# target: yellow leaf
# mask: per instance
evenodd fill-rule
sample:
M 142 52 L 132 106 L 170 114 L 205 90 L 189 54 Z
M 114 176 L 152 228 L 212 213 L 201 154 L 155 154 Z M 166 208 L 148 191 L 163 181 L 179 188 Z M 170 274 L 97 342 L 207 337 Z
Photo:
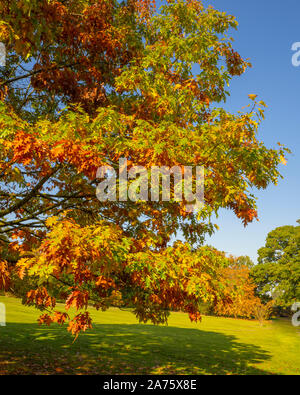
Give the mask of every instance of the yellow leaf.
M 257 96 L 256 94 L 249 94 L 248 96 L 251 100 L 255 100 Z
M 57 223 L 58 219 L 58 217 L 54 216 L 52 217 L 50 217 L 46 219 L 46 225 L 47 227 L 51 227 L 55 224 Z
M 281 164 L 286 165 L 287 164 L 287 160 L 284 158 L 285 157 L 281 155 L 280 158 L 280 163 L 283 163 Z

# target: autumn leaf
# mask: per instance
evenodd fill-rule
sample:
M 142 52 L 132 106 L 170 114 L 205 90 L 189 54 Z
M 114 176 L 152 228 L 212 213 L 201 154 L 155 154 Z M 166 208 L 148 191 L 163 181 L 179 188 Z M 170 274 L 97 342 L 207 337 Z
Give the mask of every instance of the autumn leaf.
M 284 156 L 281 155 L 280 158 L 280 163 L 284 165 L 288 164 L 287 163 L 287 161 Z
M 45 222 L 47 227 L 51 227 L 55 224 L 57 223 L 58 219 L 58 217 L 54 216 L 55 217 L 51 217 L 47 218 Z
M 249 94 L 248 97 L 252 100 L 254 101 L 257 97 L 257 95 L 255 94 Z

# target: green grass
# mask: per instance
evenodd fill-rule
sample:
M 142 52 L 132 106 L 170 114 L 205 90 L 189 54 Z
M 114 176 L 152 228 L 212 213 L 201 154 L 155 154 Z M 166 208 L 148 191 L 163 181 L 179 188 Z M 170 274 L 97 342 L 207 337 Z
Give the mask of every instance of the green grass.
M 48 327 L 38 325 L 36 320 L 40 313 L 33 308 L 24 307 L 19 300 L 14 298 L 0 297 L 0 301 L 6 305 L 7 323 L 5 327 L 0 327 L 0 374 L 300 374 L 300 328 L 294 328 L 289 320 L 275 320 L 262 327 L 256 321 L 239 320 L 227 318 L 203 317 L 202 323 L 196 324 L 191 323 L 186 315 L 181 313 L 172 313 L 168 326 L 139 325 L 131 312 L 112 309 L 103 313 L 91 309 L 93 317 L 93 330 L 81 334 L 75 342 L 65 328 L 55 325 Z

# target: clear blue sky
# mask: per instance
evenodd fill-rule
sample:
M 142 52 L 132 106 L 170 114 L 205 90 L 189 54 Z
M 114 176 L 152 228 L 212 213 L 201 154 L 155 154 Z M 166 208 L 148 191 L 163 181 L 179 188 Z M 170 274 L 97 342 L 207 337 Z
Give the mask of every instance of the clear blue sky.
M 300 142 L 300 67 L 296 68 L 292 65 L 291 58 L 293 53 L 291 49 L 293 42 L 300 42 L 300 0 L 266 0 L 262 1 L 254 0 L 250 2 L 235 0 L 211 0 L 203 3 L 212 5 L 217 9 L 224 11 L 235 16 L 239 23 L 238 30 L 232 34 L 235 40 L 235 47 L 244 58 L 249 58 L 253 66 L 241 77 L 234 79 L 231 84 L 231 95 L 226 106 L 230 111 L 235 111 L 245 104 L 248 93 L 254 93 L 267 103 L 266 120 L 262 123 L 259 136 L 269 147 L 274 147 L 278 141 L 289 147 L 294 152 L 290 156 L 287 166 L 282 166 L 281 171 L 284 177 L 277 186 L 271 186 L 267 189 L 256 193 L 258 197 L 259 222 L 252 223 L 246 228 L 235 218 L 234 214 L 226 210 L 222 211 L 218 221 L 221 230 L 212 237 L 207 238 L 207 242 L 224 251 L 237 255 L 248 255 L 256 261 L 257 249 L 264 245 L 267 233 L 275 227 L 290 224 L 294 225 L 296 220 L 300 218 L 299 206 L 300 200 L 300 157 L 299 152 Z
M 235 255 L 248 255 L 256 262 L 257 250 L 264 245 L 267 233 L 276 227 L 289 224 L 296 225 L 296 220 L 300 218 L 299 202 L 300 188 L 300 157 L 299 153 L 300 143 L 300 67 L 296 68 L 292 65 L 291 58 L 293 54 L 291 47 L 294 42 L 300 42 L 300 0 L 254 0 L 250 1 L 230 0 L 212 0 L 204 2 L 205 6 L 209 4 L 215 8 L 233 15 L 238 19 L 239 26 L 237 31 L 231 31 L 235 41 L 234 48 L 245 58 L 250 58 L 253 67 L 247 70 L 245 74 L 232 80 L 230 90 L 231 94 L 225 108 L 235 113 L 248 103 L 247 95 L 253 93 L 258 95 L 268 106 L 266 113 L 266 120 L 262 123 L 259 133 L 259 139 L 264 141 L 268 147 L 276 147 L 279 141 L 294 152 L 289 157 L 287 166 L 281 166 L 281 172 L 285 178 L 276 186 L 271 186 L 267 189 L 255 193 L 258 199 L 259 222 L 252 223 L 245 228 L 232 212 L 225 210 L 221 211 L 217 222 L 221 229 L 214 235 L 206 238 L 206 243 L 214 246 L 219 249 Z

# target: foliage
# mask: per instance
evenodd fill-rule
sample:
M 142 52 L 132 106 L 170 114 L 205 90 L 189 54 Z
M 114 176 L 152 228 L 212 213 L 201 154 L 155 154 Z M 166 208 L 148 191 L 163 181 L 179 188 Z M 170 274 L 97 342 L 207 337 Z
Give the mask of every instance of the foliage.
M 258 251 L 258 264 L 252 269 L 251 274 L 258 287 L 258 292 L 263 296 L 271 296 L 275 301 L 276 305 L 283 307 L 290 307 L 293 303 L 300 300 L 300 225 L 296 226 L 285 226 L 279 227 L 270 232 L 267 237 L 265 246 Z
M 201 248 L 198 253 L 192 252 L 191 245 L 202 243 L 206 234 L 214 231 L 209 217 L 222 207 L 230 209 L 246 224 L 257 218 L 256 199 L 250 192 L 250 187 L 265 188 L 280 177 L 278 165 L 285 162 L 286 148 L 268 149 L 257 137 L 257 131 L 264 114 L 265 103 L 251 93 L 248 108 L 233 115 L 221 107 L 229 94 L 226 88 L 233 76 L 240 76 L 250 64 L 233 49 L 228 30 L 238 27 L 235 18 L 210 7 L 206 9 L 199 0 L 170 1 L 158 11 L 153 2 L 102 0 L 58 0 L 12 1 L 0 0 L 0 38 L 7 46 L 7 66 L 0 71 L 1 102 L 0 107 L 0 239 L 13 256 L 1 261 L 1 287 L 7 287 L 10 272 L 17 272 L 21 277 L 29 275 L 37 279 L 40 284 L 28 294 L 28 303 L 50 310 L 56 305 L 51 282 L 60 283 L 67 308 L 74 306 L 83 310 L 69 324 L 69 329 L 75 334 L 92 326 L 86 309 L 91 298 L 95 299 L 96 306 L 103 309 L 113 300 L 134 303 L 136 315 L 143 321 L 150 319 L 155 323 L 165 321 L 170 308 L 181 308 L 195 320 L 201 318 L 197 308 L 200 301 L 223 299 L 224 303 L 231 302 L 230 293 L 219 274 L 222 267 L 227 265 L 223 256 L 208 248 Z M 97 167 L 108 164 L 117 169 L 119 159 L 125 157 L 130 161 L 129 170 L 133 165 L 152 166 L 204 166 L 206 171 L 205 190 L 205 206 L 200 212 L 186 212 L 187 201 L 151 202 L 98 202 L 95 193 Z M 39 322 L 68 322 L 67 312 L 44 313 Z M 181 230 L 188 244 L 177 244 L 171 247 L 169 242 Z
M 49 295 L 43 284 L 61 283 L 61 298 L 66 299 L 65 308 L 86 309 L 90 301 L 98 309 L 106 310 L 116 298 L 126 305 L 135 305 L 134 312 L 141 322 L 149 320 L 155 323 L 164 323 L 171 309 L 180 309 L 189 313 L 190 318 L 197 321 L 200 317 L 197 306 L 201 301 L 215 303 L 219 299 L 230 303 L 230 296 L 226 289 L 226 283 L 221 279 L 219 268 L 227 263 L 225 256 L 208 247 L 202 247 L 193 252 L 188 244 L 177 243 L 173 246 L 160 251 L 141 251 L 118 227 L 99 223 L 82 228 L 72 220 L 66 219 L 60 220 L 51 218 L 47 222 L 51 228 L 46 238 L 36 250 L 31 251 L 32 257 L 23 258 L 18 261 L 17 268 L 20 278 L 26 273 L 30 276 L 37 276 L 40 287 L 28 293 L 27 304 L 34 304 L 43 310 L 54 311 L 54 315 L 44 314 L 39 322 L 48 324 L 58 320 L 62 323 L 69 320 L 69 316 L 55 310 L 56 300 Z M 89 314 L 80 315 L 69 322 L 69 329 L 72 330 L 74 321 L 87 322 L 90 327 Z
M 227 281 L 231 290 L 230 294 L 232 295 L 232 303 L 228 304 L 224 304 L 222 300 L 217 303 L 213 311 L 218 315 L 233 317 L 253 318 L 260 319 L 258 312 L 261 311 L 265 311 L 265 306 L 255 294 L 256 289 L 256 285 L 250 277 L 250 270 L 248 266 L 241 264 L 239 258 L 232 258 L 233 261 L 231 265 L 223 269 L 222 272 L 223 279 Z

